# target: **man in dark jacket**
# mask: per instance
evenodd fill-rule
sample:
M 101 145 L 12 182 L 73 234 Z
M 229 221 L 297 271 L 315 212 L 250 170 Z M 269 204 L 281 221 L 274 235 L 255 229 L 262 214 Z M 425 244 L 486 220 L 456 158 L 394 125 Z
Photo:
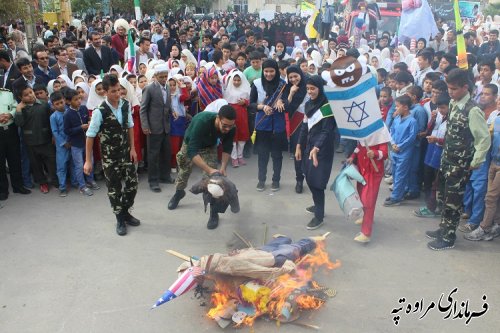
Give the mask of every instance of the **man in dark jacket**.
M 162 33 L 163 33 L 163 39 L 159 40 L 157 43 L 158 47 L 158 51 L 160 52 L 161 59 L 166 60 L 170 57 L 170 53 L 172 46 L 176 43 L 175 39 L 171 38 L 170 36 L 170 32 L 168 29 L 164 29 Z
M 19 99 L 19 91 L 26 86 L 33 88 L 36 84 L 43 84 L 44 82 L 43 78 L 34 74 L 33 66 L 30 61 L 26 58 L 20 58 L 16 63 L 16 65 L 21 74 L 21 76 L 16 79 L 12 84 L 12 89 L 15 96 Z
M 7 51 L 3 50 L 0 50 L 0 69 L 3 69 L 4 73 L 0 78 L 0 88 L 8 89 L 8 90 L 12 91 L 12 86 L 13 82 L 21 76 L 21 74 L 17 67 L 11 60 Z
M 109 47 L 101 45 L 101 37 L 100 33 L 95 31 L 91 33 L 90 37 L 92 45 L 84 51 L 84 62 L 88 72 L 88 74 L 98 75 L 102 72 L 107 73 L 112 65 L 114 64 L 111 50 Z
M 499 34 L 499 30 L 494 29 L 489 32 L 489 37 L 488 42 L 483 43 L 480 47 L 478 53 L 478 60 L 481 61 L 486 62 L 484 61 L 489 61 L 493 62 L 497 53 L 500 52 L 500 43 L 498 39 Z

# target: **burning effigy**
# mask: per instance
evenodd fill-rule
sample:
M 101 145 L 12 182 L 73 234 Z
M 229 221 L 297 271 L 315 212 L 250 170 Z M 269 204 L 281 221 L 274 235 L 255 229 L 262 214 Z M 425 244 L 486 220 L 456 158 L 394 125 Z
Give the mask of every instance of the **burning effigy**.
M 270 242 L 259 248 L 247 248 L 233 251 L 228 254 L 215 253 L 198 258 L 185 256 L 169 249 L 168 252 L 184 260 L 178 269 L 180 276 L 153 306 L 154 308 L 193 289 L 198 290 L 209 290 L 211 307 L 206 315 L 215 321 L 222 329 L 232 325 L 236 327 L 253 325 L 258 318 L 265 317 L 278 323 L 292 323 L 300 317 L 303 311 L 321 308 L 327 300 L 335 295 L 335 290 L 318 284 L 315 280 L 315 274 L 321 269 L 332 270 L 340 266 L 339 260 L 332 262 L 325 248 L 325 240 L 329 233 L 319 236 L 304 238 L 294 243 L 289 237 L 276 234 Z M 300 325 L 312 328 L 318 328 L 317 326 L 301 323 Z

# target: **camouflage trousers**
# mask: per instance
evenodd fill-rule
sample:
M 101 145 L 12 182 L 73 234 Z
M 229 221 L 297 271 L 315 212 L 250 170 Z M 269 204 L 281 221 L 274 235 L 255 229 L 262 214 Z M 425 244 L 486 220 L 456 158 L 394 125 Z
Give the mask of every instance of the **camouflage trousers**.
M 133 163 L 127 158 L 126 159 L 103 162 L 103 169 L 108 190 L 108 195 L 114 214 L 118 214 L 123 211 L 127 211 L 133 206 L 138 186 L 138 179 L 136 169 Z
M 456 230 L 459 224 L 465 190 L 469 177 L 469 172 L 468 167 L 448 166 L 444 169 L 441 169 L 438 177 L 439 187 L 438 191 L 441 193 L 442 203 L 442 210 L 440 228 L 442 237 L 445 241 L 452 242 L 456 241 Z
M 179 169 L 175 184 L 176 186 L 176 190 L 184 190 L 187 186 L 189 178 L 192 172 L 192 168 L 193 164 L 192 160 L 188 157 L 187 150 L 187 144 L 183 142 L 181 149 L 176 155 L 177 163 Z M 199 154 L 204 161 L 212 168 L 217 168 L 217 146 L 210 147 L 204 148 L 199 151 Z M 203 176 L 208 176 L 204 171 Z

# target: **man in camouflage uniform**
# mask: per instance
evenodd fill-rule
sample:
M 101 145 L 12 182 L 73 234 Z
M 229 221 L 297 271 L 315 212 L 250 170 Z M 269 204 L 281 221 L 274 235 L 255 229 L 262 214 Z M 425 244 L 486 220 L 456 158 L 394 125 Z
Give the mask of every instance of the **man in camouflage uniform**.
M 451 70 L 446 79 L 449 94 L 451 98 L 447 129 L 440 167 L 439 190 L 443 196 L 443 205 L 441 221 L 438 230 L 425 232 L 427 237 L 433 239 L 427 246 L 433 250 L 453 249 L 456 238 L 455 232 L 460 220 L 460 211 L 462 206 L 463 198 L 470 171 L 476 169 L 484 162 L 490 146 L 490 138 L 483 112 L 471 98 L 469 91 L 472 85 L 468 78 L 468 72 L 460 69 Z
M 99 108 L 93 111 L 91 122 L 87 131 L 86 150 L 86 161 L 84 167 L 84 172 L 89 175 L 92 170 L 92 149 L 95 137 L 99 132 L 102 155 L 103 169 L 105 176 L 109 199 L 117 220 L 116 233 L 121 236 L 126 235 L 126 224 L 137 227 L 141 222 L 129 213 L 129 209 L 133 206 L 138 184 L 137 173 L 134 165 L 137 161 L 137 156 L 135 151 L 133 135 L 133 122 L 129 103 L 125 100 L 120 98 L 120 84 L 116 75 L 106 75 L 102 81 L 103 87 L 107 94 L 106 99 Z M 122 190 L 122 181 L 124 185 Z
M 233 145 L 233 140 L 235 132 L 234 126 L 236 115 L 235 110 L 229 105 L 225 105 L 216 113 L 207 111 L 197 114 L 192 120 L 186 132 L 182 146 L 176 157 L 179 171 L 176 181 L 176 191 L 168 205 L 168 209 L 172 210 L 176 209 L 180 201 L 185 195 L 185 189 L 192 170 L 193 163 L 203 170 L 205 176 L 219 173 L 225 176 Z M 219 218 L 217 209 L 215 205 L 210 203 L 210 218 L 207 224 L 207 229 L 215 229 L 218 225 Z M 221 166 L 217 171 L 217 144 L 220 139 L 223 150 Z

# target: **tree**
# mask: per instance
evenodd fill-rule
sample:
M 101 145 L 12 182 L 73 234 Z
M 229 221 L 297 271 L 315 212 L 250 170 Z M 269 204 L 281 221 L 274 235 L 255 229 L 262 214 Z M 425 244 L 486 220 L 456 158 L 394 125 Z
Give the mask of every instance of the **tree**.
M 0 5 L 0 20 L 5 22 L 9 22 L 10 20 L 19 18 L 24 21 L 30 21 L 30 17 L 29 6 L 34 4 L 31 0 L 29 3 L 26 1 L 7 1 L 3 2 L 1 7 Z

